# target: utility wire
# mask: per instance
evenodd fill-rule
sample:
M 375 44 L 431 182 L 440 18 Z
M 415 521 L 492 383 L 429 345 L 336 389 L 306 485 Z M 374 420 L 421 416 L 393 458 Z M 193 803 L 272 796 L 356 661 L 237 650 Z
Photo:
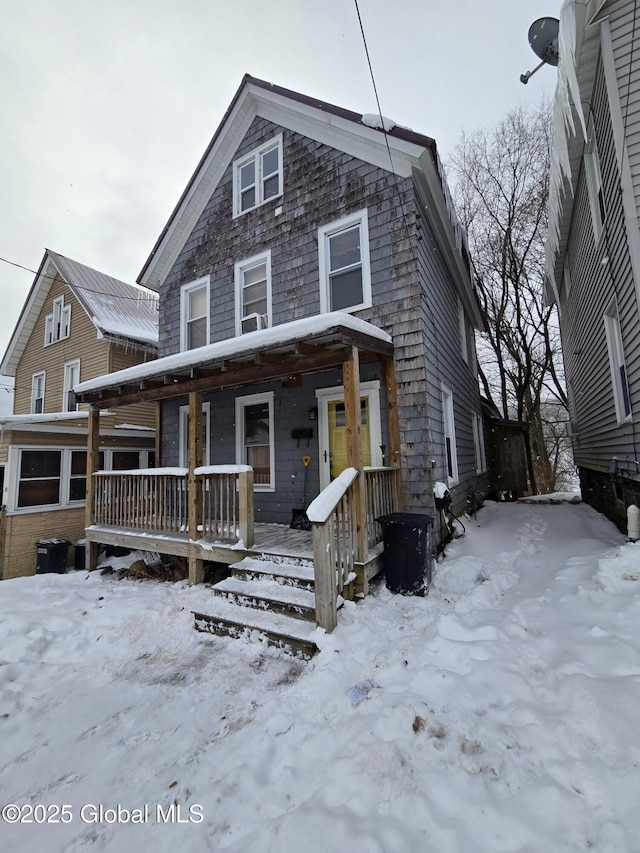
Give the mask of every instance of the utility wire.
M 110 299 L 113 298 L 136 301 L 137 302 L 146 301 L 157 304 L 157 300 L 152 299 L 151 293 L 141 291 L 139 296 L 128 296 L 123 294 L 111 293 L 105 294 L 104 291 L 92 289 L 84 285 L 80 285 L 74 284 L 73 286 L 79 290 L 104 296 L 107 295 Z M 38 271 L 32 269 L 4 258 L 0 256 L 0 261 L 7 264 L 29 272 L 38 275 Z M 40 276 L 51 281 L 55 281 L 57 277 L 41 273 Z

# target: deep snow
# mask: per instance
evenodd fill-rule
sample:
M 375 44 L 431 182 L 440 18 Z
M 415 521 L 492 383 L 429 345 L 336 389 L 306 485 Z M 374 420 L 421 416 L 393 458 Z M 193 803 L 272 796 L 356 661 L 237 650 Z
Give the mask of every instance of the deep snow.
M 334 634 L 315 633 L 321 652 L 308 664 L 252 641 L 220 638 L 195 632 L 190 610 L 206 610 L 209 589 L 75 572 L 0 583 L 0 804 L 68 806 L 69 824 L 0 824 L 0 849 L 20 853 L 102 851 L 332 853 L 475 853 L 640 850 L 638 709 L 640 705 L 640 544 L 632 545 L 604 518 L 584 504 L 488 504 L 467 525 L 467 535 L 449 546 L 426 598 L 392 595 L 381 583 L 363 603 L 346 605 Z M 171 803 L 179 804 L 182 823 L 162 823 Z M 127 824 L 124 810 L 138 809 L 144 825 Z M 121 808 L 120 823 L 109 822 L 118 812 L 97 813 L 93 807 Z

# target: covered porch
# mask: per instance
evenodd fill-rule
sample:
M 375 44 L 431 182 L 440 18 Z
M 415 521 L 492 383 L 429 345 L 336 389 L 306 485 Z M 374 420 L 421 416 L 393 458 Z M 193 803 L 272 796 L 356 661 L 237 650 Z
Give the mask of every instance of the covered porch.
M 180 556 L 188 561 L 190 583 L 202 582 L 205 562 L 232 564 L 254 554 L 312 556 L 314 568 L 317 624 L 329 630 L 335 626 L 338 596 L 367 591 L 370 578 L 382 568 L 379 516 L 401 509 L 400 443 L 392 340 L 384 331 L 348 314 L 327 314 L 251 333 L 131 368 L 76 386 L 77 399 L 90 404 L 87 463 L 86 544 L 89 569 L 96 566 L 99 544 L 110 544 Z M 344 390 L 346 468 L 306 508 L 311 530 L 290 529 L 283 525 L 255 524 L 254 471 L 248 464 L 203 465 L 203 395 L 274 381 L 284 383 L 339 367 Z M 188 398 L 188 466 L 113 472 L 98 471 L 99 412 L 135 401 L 154 401 L 158 404 L 178 398 Z M 362 459 L 360 365 L 376 363 L 386 392 L 387 465 L 365 468 Z M 162 460 L 159 441 L 155 458 Z

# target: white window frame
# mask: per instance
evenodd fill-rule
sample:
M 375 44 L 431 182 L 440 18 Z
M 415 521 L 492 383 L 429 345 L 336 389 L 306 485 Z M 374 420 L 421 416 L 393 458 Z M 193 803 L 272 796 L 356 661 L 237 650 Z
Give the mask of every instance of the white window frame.
M 463 360 L 467 365 L 469 362 L 468 348 L 467 339 L 467 329 L 466 316 L 463 304 L 459 297 L 457 299 L 457 307 L 461 355 Z
M 184 468 L 189 468 L 189 444 L 188 427 L 189 405 L 179 406 L 179 465 Z M 203 448 L 202 465 L 210 465 L 211 408 L 210 402 L 204 402 L 202 405 L 202 413 L 205 420 L 205 445 Z
M 563 275 L 565 292 L 567 299 L 569 296 L 571 291 L 572 281 L 570 269 L 569 264 L 565 261 L 563 269 Z
M 243 334 L 242 327 L 242 321 L 252 313 L 245 315 L 244 310 L 244 277 L 246 272 L 264 263 L 266 267 L 266 286 L 267 312 L 266 316 L 261 318 L 259 328 L 268 328 L 272 323 L 272 289 L 271 266 L 271 249 L 265 252 L 235 263 L 234 273 L 236 316 L 235 326 L 237 335 Z
M 455 427 L 455 419 L 453 397 L 452 391 L 446 385 L 442 384 L 443 426 L 444 469 L 448 487 L 459 483 L 459 475 Z M 449 470 L 449 458 L 447 452 L 448 448 L 450 452 L 451 462 L 451 470 Z
M 30 408 L 31 414 L 37 414 L 44 413 L 45 409 L 45 398 L 46 376 L 46 371 L 40 371 L 32 375 L 31 400 L 31 404 Z M 42 400 L 42 406 L 39 412 L 37 410 L 36 401 L 40 399 Z M 39 387 L 40 381 L 41 379 L 41 389 Z M 41 394 L 37 393 L 41 390 Z
M 472 424 L 474 444 L 474 449 L 476 465 L 476 474 L 480 475 L 486 473 L 487 469 L 485 441 L 484 440 L 484 428 L 482 415 L 476 412 L 472 412 Z
M 340 232 L 356 226 L 360 227 L 360 238 L 361 256 L 360 260 L 362 275 L 362 302 L 339 310 L 347 313 L 351 313 L 372 306 L 368 217 L 368 212 L 366 208 L 318 228 L 319 269 L 320 297 L 320 313 L 332 312 L 330 296 L 330 259 L 329 252 L 330 238 Z
M 584 155 L 584 160 L 590 209 L 595 243 L 599 242 L 603 230 L 605 213 L 604 208 L 602 176 L 594 126 L 592 121 L 588 131 L 588 137 Z
M 617 423 L 621 424 L 632 419 L 632 414 L 628 378 L 624 354 L 624 350 L 617 303 L 615 297 L 606 309 L 604 317 L 605 332 Z
M 69 406 L 69 396 L 74 387 L 80 382 L 80 359 L 76 359 L 64 364 L 63 399 L 61 412 L 69 412 L 78 411 L 80 405 L 74 402 L 73 406 Z M 77 369 L 77 380 L 74 380 L 72 373 Z
M 201 319 L 201 317 L 193 318 L 188 316 L 189 301 L 189 297 L 192 292 L 201 289 L 205 289 L 206 293 L 206 308 L 205 312 L 206 328 L 206 338 L 205 345 L 210 342 L 210 277 L 208 275 L 187 284 L 182 285 L 180 291 L 180 351 L 187 351 L 188 335 L 188 325 L 195 319 Z
M 233 163 L 233 218 L 239 217 L 254 209 L 283 195 L 283 142 L 281 132 Z M 240 175 L 241 169 L 252 162 L 254 163 L 255 186 L 255 202 L 252 206 L 241 209 Z M 277 172 L 273 172 L 263 176 L 263 156 L 277 147 L 278 152 L 278 165 Z M 276 174 L 278 178 L 278 192 L 265 199 L 264 195 L 264 181 Z
M 70 334 L 70 326 L 71 304 L 64 305 L 64 294 L 53 299 L 53 306 L 52 313 L 45 317 L 45 337 L 44 346 L 50 345 L 60 340 L 67 339 Z
M 245 408 L 253 404 L 268 403 L 269 417 L 269 448 L 270 480 L 269 484 L 254 484 L 254 492 L 275 492 L 275 446 L 274 423 L 274 391 L 237 397 L 235 403 L 236 425 L 236 464 L 247 464 L 245 453 Z

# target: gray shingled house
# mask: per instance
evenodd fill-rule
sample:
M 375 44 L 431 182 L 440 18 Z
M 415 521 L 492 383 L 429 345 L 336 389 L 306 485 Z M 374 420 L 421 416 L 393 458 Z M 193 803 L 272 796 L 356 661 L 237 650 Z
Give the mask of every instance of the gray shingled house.
M 80 385 L 75 391 L 95 412 L 134 400 L 156 400 L 160 409 L 160 468 L 137 477 L 97 473 L 87 517 L 87 538 L 94 543 L 127 543 L 188 557 L 191 581 L 201 580 L 205 563 L 265 562 L 265 551 L 281 564 L 287 554 L 305 557 L 316 597 L 309 605 L 319 625 L 333 627 L 337 597 L 353 588 L 366 593 L 370 577 L 383 567 L 382 532 L 375 518 L 394 511 L 433 512 L 435 483 L 446 485 L 459 512 L 471 493 L 486 490 L 487 480 L 474 336 L 481 323 L 464 237 L 453 210 L 434 140 L 376 117 L 357 114 L 246 75 L 142 271 L 138 282 L 160 292 L 160 360 Z M 312 532 L 289 527 L 292 517 L 311 501 Z M 89 451 L 99 443 L 96 424 Z
M 640 345 L 640 235 L 638 225 L 640 210 L 640 146 L 637 139 L 640 126 L 640 20 L 634 0 L 576 2 L 569 0 L 561 9 L 559 82 L 554 105 L 555 122 L 550 193 L 550 223 L 547 247 L 548 298 L 558 306 L 569 397 L 574 456 L 579 472 L 583 498 L 626 530 L 628 505 L 640 505 Z

